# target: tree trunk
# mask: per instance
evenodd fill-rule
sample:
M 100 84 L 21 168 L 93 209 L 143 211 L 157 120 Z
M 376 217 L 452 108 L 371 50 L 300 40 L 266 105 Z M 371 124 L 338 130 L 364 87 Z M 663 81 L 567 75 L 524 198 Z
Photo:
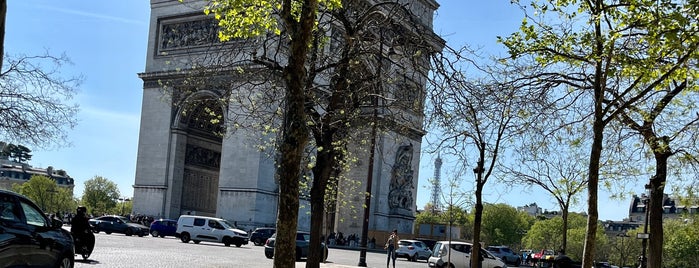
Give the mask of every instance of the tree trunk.
M 593 86 L 594 94 L 594 102 L 593 141 L 591 149 L 588 174 L 588 208 L 587 212 L 588 216 L 586 231 L 586 236 L 583 251 L 583 257 L 582 268 L 591 268 L 595 259 L 596 247 L 596 237 L 598 222 L 598 196 L 599 170 L 603 139 L 603 133 L 605 125 L 604 120 L 604 111 L 603 106 L 605 87 L 604 73 L 602 68 L 603 64 L 604 45 L 601 25 L 602 1 L 596 0 L 591 8 L 594 21 L 595 46 L 593 54 L 597 55 L 595 63 L 595 70 Z
M 286 1 L 283 5 L 281 15 L 285 27 L 290 35 L 289 47 L 288 64 L 284 69 L 283 78 L 286 86 L 284 119 L 282 129 L 282 142 L 280 146 L 279 183 L 279 194 L 277 224 L 277 237 L 275 242 L 274 263 L 274 268 L 291 268 L 295 267 L 296 254 L 295 245 L 298 222 L 299 196 L 299 180 L 301 176 L 301 162 L 304 150 L 307 144 L 309 136 L 308 128 L 306 124 L 305 103 L 306 98 L 305 85 L 307 80 L 306 61 L 318 7 L 318 0 L 306 0 L 303 4 L 298 22 L 292 12 L 292 6 Z
M 287 72 L 287 80 L 289 91 L 286 96 L 287 104 L 287 109 L 284 120 L 283 133 L 283 142 L 280 147 L 279 184 L 279 194 L 277 224 L 277 234 L 275 243 L 274 262 L 274 267 L 279 268 L 294 267 L 296 258 L 295 247 L 299 204 L 299 179 L 301 175 L 300 165 L 303 151 L 307 143 L 308 135 L 306 130 L 303 110 L 304 98 L 301 79 L 294 81 L 293 77 L 304 77 L 303 72 L 297 73 Z
M 650 181 L 651 191 L 650 196 L 648 221 L 649 225 L 648 258 L 648 268 L 662 268 L 663 239 L 663 212 L 664 186 L 666 182 L 668 158 L 670 157 L 669 147 L 665 143 L 667 149 L 662 152 L 655 150 L 656 166 L 656 172 Z
M 563 222 L 562 231 L 562 244 L 560 249 L 561 249 L 565 251 L 567 248 L 567 237 L 568 223 L 569 209 L 568 204 L 561 206 L 562 212 L 562 218 Z
M 485 143 L 481 143 L 481 147 L 479 149 L 480 154 L 478 164 L 474 171 L 476 174 L 476 193 L 475 191 L 476 200 L 474 220 L 473 247 L 471 251 L 471 267 L 482 268 L 479 264 L 480 254 L 480 238 L 482 218 L 483 209 L 482 198 L 482 191 L 485 184 L 483 177 L 484 167 L 485 147 Z
M 480 267 L 478 264 L 480 256 L 480 237 L 482 218 L 483 209 L 482 198 L 482 189 L 483 187 L 480 183 L 480 178 L 477 184 L 476 196 L 476 200 L 474 220 L 473 246 L 471 253 L 471 267 Z
M 325 202 L 325 191 L 333 169 L 333 160 L 334 156 L 331 144 L 325 144 L 318 142 L 317 147 L 325 148 L 317 153 L 316 165 L 313 169 L 313 181 L 311 191 L 311 235 L 309 247 L 311 249 L 321 248 L 321 238 L 323 235 L 323 230 Z M 306 264 L 306 268 L 319 268 L 319 263 L 323 261 L 323 251 L 313 250 L 309 250 L 308 257 Z

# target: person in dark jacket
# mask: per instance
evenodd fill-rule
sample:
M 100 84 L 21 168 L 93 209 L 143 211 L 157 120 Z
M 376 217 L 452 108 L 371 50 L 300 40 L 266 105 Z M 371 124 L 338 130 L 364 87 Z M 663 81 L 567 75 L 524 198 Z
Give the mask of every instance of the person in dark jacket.
M 81 235 L 85 233 L 90 231 L 89 220 L 86 213 L 86 207 L 82 206 L 79 206 L 76 211 L 77 212 L 71 222 L 71 232 L 74 236 L 77 235 Z

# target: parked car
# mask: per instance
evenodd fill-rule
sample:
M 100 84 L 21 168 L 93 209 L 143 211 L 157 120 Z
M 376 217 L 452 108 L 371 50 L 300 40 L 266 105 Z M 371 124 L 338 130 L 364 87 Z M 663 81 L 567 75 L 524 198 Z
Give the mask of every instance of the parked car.
M 556 254 L 554 250 L 542 249 L 541 251 L 537 252 L 534 253 L 532 257 L 532 262 L 537 263 L 539 267 L 551 267 L 555 258 Z
M 416 261 L 420 259 L 428 260 L 432 253 L 431 249 L 428 248 L 423 242 L 416 240 L 407 240 L 399 240 L 398 247 L 395 252 L 397 258 L 406 258 L 412 261 Z
M 296 251 L 295 255 L 297 260 L 308 257 L 308 253 L 310 249 L 309 245 L 310 241 L 310 233 L 306 232 L 298 231 L 296 235 Z M 277 233 L 274 233 L 270 238 L 266 240 L 265 246 L 265 256 L 270 259 L 274 257 L 274 253 L 276 237 Z M 323 255 L 322 261 L 326 261 L 328 254 L 328 250 L 325 244 L 321 242 L 321 248 L 318 250 L 321 250 Z
M 509 247 L 505 246 L 490 246 L 485 249 L 495 256 L 501 259 L 507 264 L 512 264 L 515 266 L 519 266 L 521 262 L 522 258 L 519 254 L 513 252 Z
M 250 239 L 249 239 L 253 244 L 257 246 L 261 246 L 265 244 L 266 240 L 272 236 L 276 231 L 276 228 L 265 227 L 263 228 L 256 228 L 250 235 Z
M 239 248 L 242 245 L 247 245 L 249 240 L 247 232 L 239 229 L 232 223 L 220 218 L 188 215 L 182 215 L 178 218 L 176 235 L 179 236 L 183 243 L 188 243 L 191 239 L 196 245 L 203 241 L 222 243 L 226 246 L 230 246 L 232 244 Z
M 103 216 L 93 219 L 89 220 L 90 225 L 94 233 L 105 232 L 106 234 L 117 233 L 121 233 L 127 236 L 138 235 L 140 238 L 149 233 L 149 228 L 143 225 L 136 223 L 132 222 L 127 218 L 122 216 L 110 215 Z
M 150 225 L 149 232 L 154 238 L 159 236 L 162 238 L 166 236 L 176 236 L 177 224 L 177 220 L 165 219 L 159 219 L 153 221 Z
M 62 228 L 62 221 L 48 218 L 36 204 L 24 196 L 10 191 L 0 190 L 0 267 L 49 267 L 72 268 L 74 264 L 74 242 L 70 233 Z
M 438 241 L 435 245 L 432 256 L 428 260 L 428 266 L 436 268 L 465 268 L 470 267 L 470 258 L 472 247 L 471 243 L 456 241 Z M 483 257 L 482 268 L 504 268 L 508 266 L 500 259 L 483 249 L 481 249 L 480 253 Z

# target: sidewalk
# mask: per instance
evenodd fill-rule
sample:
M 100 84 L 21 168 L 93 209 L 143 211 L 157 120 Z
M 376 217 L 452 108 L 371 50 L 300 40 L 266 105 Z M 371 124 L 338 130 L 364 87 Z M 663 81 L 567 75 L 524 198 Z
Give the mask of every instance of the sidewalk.
M 331 263 L 320 263 L 320 267 L 333 268 L 343 268 L 356 267 L 360 267 L 358 266 L 352 266 L 339 264 Z M 304 268 L 306 267 L 306 263 L 304 262 L 297 262 L 295 267 L 298 268 Z
M 320 262 L 320 267 L 331 268 L 348 268 L 361 267 L 356 265 L 351 265 L 339 264 L 330 262 L 324 263 Z M 340 246 L 334 245 L 336 246 L 330 246 L 327 248 L 334 249 L 358 251 L 362 249 L 358 247 Z M 382 253 L 386 253 L 385 249 L 373 248 L 375 249 L 367 249 L 367 252 Z M 295 267 L 298 268 L 304 268 L 306 267 L 306 263 L 304 262 L 297 262 Z

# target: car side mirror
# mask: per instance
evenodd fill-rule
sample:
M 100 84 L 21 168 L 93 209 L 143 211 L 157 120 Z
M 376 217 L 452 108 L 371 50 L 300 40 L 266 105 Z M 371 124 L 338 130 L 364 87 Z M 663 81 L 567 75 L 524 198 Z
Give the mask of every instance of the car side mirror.
M 52 227 L 57 228 L 62 228 L 63 224 L 63 222 L 55 218 L 51 218 L 51 223 Z

